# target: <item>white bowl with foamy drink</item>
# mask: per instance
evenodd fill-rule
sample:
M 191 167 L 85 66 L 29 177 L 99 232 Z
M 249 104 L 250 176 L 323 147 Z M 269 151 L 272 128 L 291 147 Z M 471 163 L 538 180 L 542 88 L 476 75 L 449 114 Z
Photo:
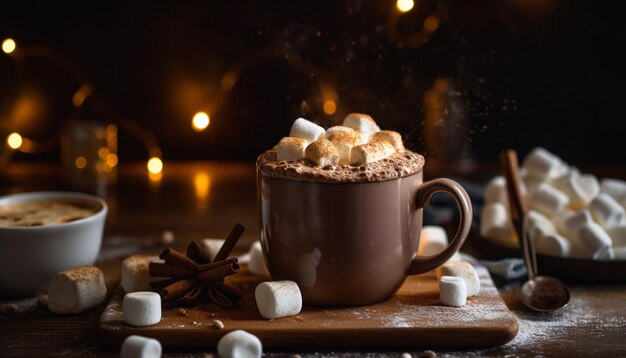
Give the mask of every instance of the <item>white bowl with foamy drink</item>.
M 107 211 L 107 206 L 105 201 L 97 197 L 85 194 L 70 192 L 31 192 L 0 197 L 0 295 L 27 295 L 46 290 L 51 278 L 55 273 L 72 267 L 94 264 L 99 253 Z

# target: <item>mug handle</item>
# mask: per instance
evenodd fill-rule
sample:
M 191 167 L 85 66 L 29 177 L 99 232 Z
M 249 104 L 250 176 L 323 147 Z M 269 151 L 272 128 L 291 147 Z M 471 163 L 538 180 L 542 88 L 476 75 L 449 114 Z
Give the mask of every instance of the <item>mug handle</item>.
M 421 274 L 432 270 L 440 266 L 450 259 L 461 247 L 466 240 L 472 224 L 472 208 L 470 199 L 464 188 L 458 182 L 445 178 L 437 178 L 422 184 L 418 189 L 416 195 L 416 202 L 417 210 L 421 210 L 428 205 L 433 195 L 437 192 L 444 192 L 452 196 L 456 202 L 460 213 L 460 220 L 458 229 L 453 239 L 445 250 L 437 254 L 430 256 L 416 256 L 412 259 L 407 274 L 412 275 Z

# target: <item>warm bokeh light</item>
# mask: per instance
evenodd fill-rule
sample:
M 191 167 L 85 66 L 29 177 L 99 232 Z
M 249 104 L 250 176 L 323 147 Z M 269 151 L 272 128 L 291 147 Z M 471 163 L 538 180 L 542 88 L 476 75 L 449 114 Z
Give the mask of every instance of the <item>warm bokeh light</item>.
M 16 50 L 16 44 L 14 40 L 10 38 L 6 38 L 2 43 L 2 50 L 7 54 L 9 54 Z
M 429 16 L 425 19 L 424 24 L 424 29 L 429 32 L 433 32 L 436 31 L 439 26 L 439 20 L 437 17 L 433 16 Z
M 157 174 L 162 172 L 163 168 L 163 164 L 160 158 L 156 157 L 151 157 L 153 158 L 150 158 L 147 164 L 148 171 L 153 174 Z
M 331 115 L 335 113 L 336 111 L 336 103 L 332 100 L 326 100 L 323 105 L 323 109 L 326 114 Z
M 83 169 L 86 167 L 87 163 L 87 162 L 86 158 L 82 156 L 78 156 L 75 161 L 75 166 L 79 169 Z
M 151 185 L 151 188 L 154 190 L 158 189 L 160 185 L 160 181 L 162 180 L 162 172 L 157 173 L 153 173 L 149 172 L 148 174 Z M 155 185 L 157 186 L 152 186 Z
M 411 10 L 414 6 L 414 1 L 412 0 L 397 0 L 396 7 L 402 12 L 407 12 Z
M 12 133 L 8 136 L 6 141 L 9 147 L 13 149 L 18 149 L 22 146 L 23 142 L 22 136 L 20 134 L 13 132 L 15 133 Z
M 108 154 L 106 157 L 106 163 L 110 168 L 115 167 L 118 163 L 118 156 L 115 154 Z
M 108 148 L 104 147 L 101 147 L 98 151 L 98 156 L 102 159 L 106 159 L 110 152 Z
M 193 116 L 192 123 L 192 127 L 195 131 L 200 132 L 204 131 L 208 126 L 210 123 L 210 118 L 208 114 L 204 112 L 198 112 Z
M 194 178 L 194 181 L 195 193 L 198 198 L 205 198 L 208 196 L 210 187 L 210 177 L 205 173 L 200 172 L 202 173 L 197 173 Z
M 81 86 L 74 94 L 72 98 L 72 104 L 77 108 L 82 106 L 86 98 L 93 92 L 94 88 L 91 84 L 87 83 Z

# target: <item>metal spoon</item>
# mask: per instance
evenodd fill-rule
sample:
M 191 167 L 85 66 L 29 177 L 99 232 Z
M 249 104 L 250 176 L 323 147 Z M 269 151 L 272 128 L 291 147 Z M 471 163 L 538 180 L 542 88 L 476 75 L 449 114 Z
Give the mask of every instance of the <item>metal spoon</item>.
M 567 305 L 570 299 L 570 292 L 566 285 L 559 280 L 550 276 L 538 275 L 536 258 L 536 254 L 533 241 L 527 235 L 526 225 L 524 225 L 523 231 L 521 236 L 523 255 L 528 273 L 528 281 L 523 284 L 520 291 L 520 297 L 523 303 L 532 309 L 539 311 L 552 311 L 563 307 Z
M 541 311 L 552 311 L 563 307 L 567 305 L 570 299 L 570 293 L 566 285 L 557 279 L 549 276 L 539 276 L 537 268 L 536 254 L 533 241 L 528 237 L 526 227 L 526 207 L 521 196 L 517 154 L 514 150 L 507 150 L 501 153 L 500 160 L 502 168 L 506 181 L 512 221 L 521 243 L 522 256 L 524 260 L 528 273 L 528 281 L 521 287 L 520 294 L 520 298 L 525 305 L 534 310 Z

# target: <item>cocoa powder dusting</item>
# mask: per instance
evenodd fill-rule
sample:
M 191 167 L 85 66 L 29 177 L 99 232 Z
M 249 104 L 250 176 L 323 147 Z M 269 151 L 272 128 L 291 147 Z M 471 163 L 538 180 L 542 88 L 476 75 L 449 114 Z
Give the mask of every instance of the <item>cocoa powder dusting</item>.
M 323 167 L 318 167 L 306 158 L 290 161 L 277 161 L 275 150 L 268 150 L 257 158 L 257 167 L 264 174 L 276 178 L 328 183 L 344 183 L 367 182 L 384 181 L 412 175 L 421 170 L 424 164 L 424 158 L 419 154 L 407 150 L 376 162 L 361 166 L 357 166 L 346 164 L 340 164 Z

